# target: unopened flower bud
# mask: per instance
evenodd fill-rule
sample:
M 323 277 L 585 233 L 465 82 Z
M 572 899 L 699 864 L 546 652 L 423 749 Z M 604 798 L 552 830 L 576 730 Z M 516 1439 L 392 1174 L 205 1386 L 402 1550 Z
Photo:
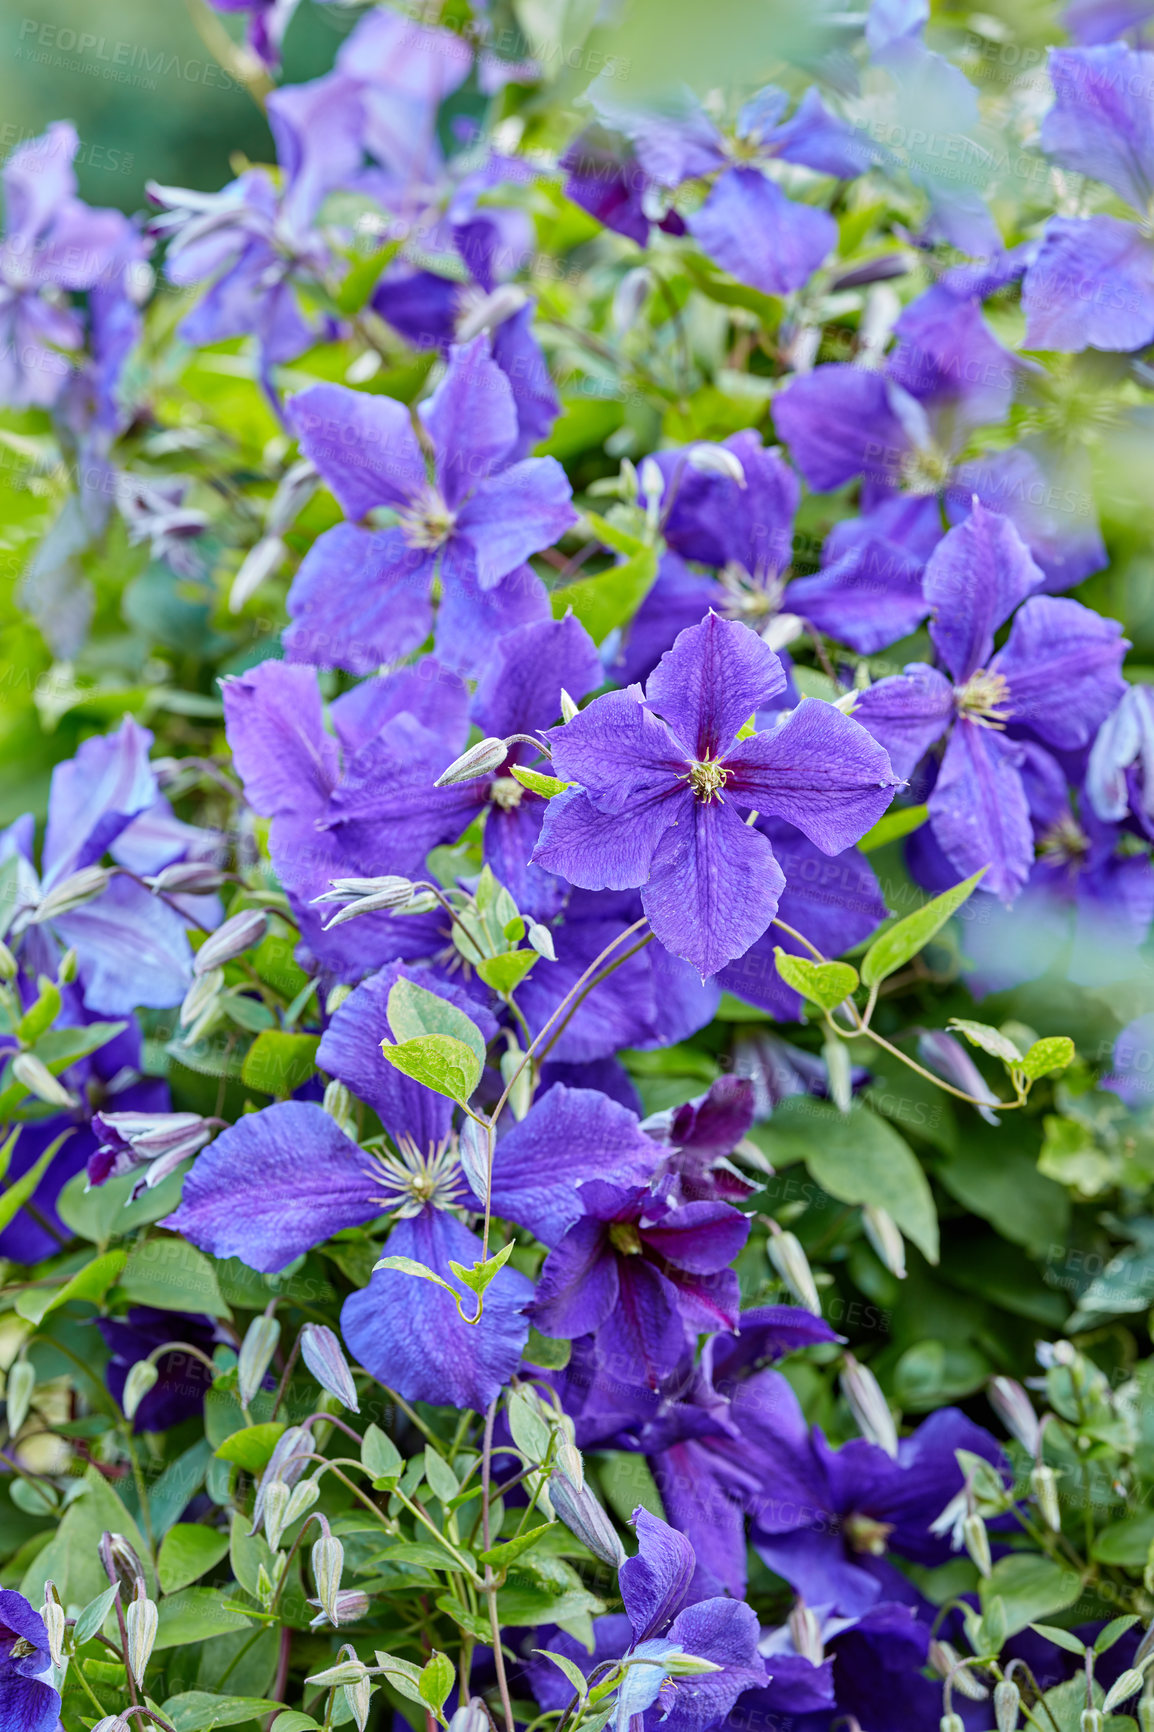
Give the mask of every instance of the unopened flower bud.
M 514 284 L 504 283 L 485 296 L 483 300 L 467 308 L 457 322 L 454 335 L 458 344 L 468 343 L 481 332 L 493 329 L 504 322 L 526 305 L 527 299 L 525 290 Z
M 509 1089 L 509 1106 L 515 1119 L 519 1121 L 526 1117 L 532 1103 L 533 1082 L 531 1065 L 526 1063 L 525 1055 L 512 1037 L 500 1060 L 500 1072 L 504 1083 Z
M 700 443 L 690 448 L 687 457 L 688 465 L 696 471 L 732 480 L 741 488 L 746 488 L 746 478 L 744 469 L 736 454 L 722 444 Z
M 1120 1674 L 1108 1691 L 1102 1705 L 1103 1714 L 1108 1715 L 1136 1694 L 1142 1686 L 1144 1678 L 1143 1672 L 1135 1668 L 1130 1668 Z
M 489 1176 L 489 1133 L 473 1118 L 466 1118 L 458 1137 L 458 1149 L 461 1168 L 466 1180 L 474 1194 L 483 1205 L 487 1199 Z
M 75 947 L 71 947 L 62 954 L 57 967 L 56 982 L 59 986 L 72 985 L 78 976 L 78 955 Z
M 351 1139 L 356 1140 L 356 1119 L 353 1098 L 346 1085 L 335 1079 L 326 1084 L 321 1107 Z
M 982 1576 L 989 1577 L 992 1569 L 991 1555 L 986 1525 L 980 1514 L 973 1512 L 966 1516 L 963 1523 L 963 1536 L 966 1549 Z
M 320 1487 L 315 1477 L 300 1481 L 292 1490 L 287 1509 L 285 1522 L 289 1527 L 318 1501 L 320 1493 Z
M 353 1717 L 359 1732 L 364 1732 L 367 1722 L 373 1688 L 370 1678 L 366 1674 L 354 1682 L 343 1686 L 344 1699 Z
M 280 535 L 291 526 L 303 508 L 314 495 L 319 485 L 319 475 L 313 463 L 308 458 L 300 458 L 290 466 L 281 480 L 266 513 L 266 529 L 270 535 Z
M 579 707 L 577 703 L 565 689 L 561 687 L 560 694 L 560 712 L 563 724 L 570 723 L 579 712 Z
M 122 1406 L 126 1419 L 133 1420 L 143 1400 L 155 1386 L 160 1378 L 157 1364 L 146 1358 L 133 1363 L 126 1376 L 122 1398 Z
M 23 1051 L 17 1053 L 12 1061 L 12 1071 L 14 1079 L 37 1098 L 49 1105 L 71 1109 L 76 1103 L 73 1096 L 49 1070 L 42 1060 L 31 1052 Z
M 1030 1483 L 1041 1514 L 1048 1528 L 1055 1533 L 1061 1530 L 1061 1513 L 1057 1485 L 1057 1477 L 1053 1469 L 1043 1463 L 1037 1463 L 1031 1472 Z
M 498 769 L 508 755 L 508 749 L 504 740 L 487 736 L 460 756 L 436 779 L 434 786 L 441 787 L 482 777 L 491 774 Z
M 825 1657 L 820 1622 L 814 1611 L 799 1597 L 789 1614 L 788 1626 L 795 1652 L 816 1667 L 822 1665 Z
M 187 1027 L 197 1022 L 210 1008 L 224 984 L 223 972 L 217 968 L 202 974 L 196 975 L 181 1005 L 179 1019 L 181 1027 Z
M 489 1732 L 490 1722 L 483 1702 L 478 1697 L 472 1697 L 469 1702 L 458 1707 L 449 1720 L 448 1732 Z
M 942 1715 L 939 1722 L 939 1732 L 965 1732 L 964 1722 L 960 1715 L 955 1712 L 951 1712 Z
M 883 1265 L 898 1279 L 905 1279 L 906 1273 L 904 1242 L 901 1232 L 891 1216 L 883 1209 L 868 1204 L 863 1210 L 863 1225 L 867 1238 Z
M 1020 1694 L 1018 1687 L 1012 1679 L 1003 1679 L 996 1685 L 993 1696 L 997 1732 L 1016 1732 L 1019 1725 Z
M 1144 1696 L 1138 1706 L 1138 1722 L 1141 1732 L 1154 1732 L 1154 1697 Z
M 556 1516 L 598 1559 L 618 1570 L 625 1561 L 626 1555 L 621 1541 L 607 1514 L 587 1484 L 578 1491 L 562 1473 L 554 1471 L 549 1482 L 549 1494 Z
M 846 1353 L 839 1380 L 841 1389 L 862 1435 L 896 1460 L 898 1452 L 898 1436 L 892 1413 L 873 1373 L 859 1363 L 853 1355 Z
M 627 272 L 621 280 L 614 294 L 611 309 L 611 319 L 614 331 L 618 337 L 624 336 L 632 329 L 649 294 L 653 283 L 652 273 L 645 267 L 637 267 Z
M 330 880 L 330 889 L 312 900 L 316 903 L 342 902 L 344 906 L 324 926 L 325 931 L 361 915 L 407 908 L 414 900 L 414 886 L 408 878 L 396 875 L 385 875 L 377 878 L 350 878 Z
M 344 1554 L 341 1542 L 329 1533 L 325 1533 L 312 1545 L 311 1560 L 317 1600 L 325 1615 L 335 1627 L 340 1621 L 337 1599 L 343 1571 Z
M 255 1318 L 246 1331 L 237 1361 L 238 1391 L 242 1405 L 248 1406 L 261 1386 L 280 1338 L 280 1325 L 275 1316 L 265 1314 Z
M 310 1628 L 317 1629 L 321 1627 L 327 1622 L 331 1622 L 338 1626 L 357 1621 L 365 1615 L 370 1605 L 369 1596 L 361 1589 L 342 1589 L 335 1595 L 335 1616 L 331 1616 L 327 1610 L 322 1609 L 315 1618 L 310 1621 Z M 309 1598 L 308 1605 L 321 1607 L 321 1602 L 319 1598 Z
M 143 1686 L 146 1669 L 156 1640 L 159 1619 L 157 1606 L 143 1590 L 143 1584 L 138 1584 L 137 1593 L 124 1611 L 127 1640 L 126 1659 L 132 1675 L 138 1685 Z
M 123 1715 L 112 1715 L 103 1717 L 93 1725 L 91 1732 L 130 1732 L 130 1721 Z
M 267 1493 L 272 1484 L 280 1480 L 290 1487 L 294 1487 L 304 1472 L 313 1449 L 311 1433 L 302 1427 L 289 1427 L 279 1438 L 262 1475 L 255 1497 L 251 1534 L 258 1532 L 262 1522 Z M 286 1520 L 293 1520 L 291 1513 Z
M 46 1629 L 53 1664 L 58 1667 L 64 1664 L 65 1613 L 58 1596 L 53 1582 L 50 1578 L 45 1584 L 44 1595 L 44 1602 L 41 1612 L 41 1617 Z
M 194 895 L 208 894 L 220 888 L 225 881 L 225 875 L 219 868 L 207 862 L 177 862 L 166 867 L 158 874 L 148 877 L 144 881 L 155 895 L 174 894 Z
M 277 535 L 265 535 L 251 548 L 240 565 L 233 580 L 229 595 L 229 611 L 234 614 L 239 613 L 264 582 L 277 574 L 287 557 L 288 550 L 283 540 Z
M 0 980 L 6 983 L 15 979 L 18 969 L 16 958 L 5 942 L 0 939 Z
M 279 1546 L 281 1537 L 287 1524 L 287 1512 L 291 1494 L 289 1487 L 280 1480 L 276 1480 L 266 1490 L 263 1514 L 265 1535 L 269 1545 L 275 1551 Z
M 48 891 L 29 917 L 29 924 L 44 924 L 86 905 L 104 893 L 111 881 L 112 871 L 99 866 L 87 866 L 70 875 Z
M 567 1438 L 561 1438 L 558 1442 L 556 1450 L 556 1460 L 559 1470 L 574 1489 L 580 1491 L 584 1484 L 583 1460 L 580 1452 L 573 1441 Z
M 1082 1710 L 1080 1717 L 1080 1732 L 1103 1732 L 1103 1716 L 1099 1709 L 1093 1707 Z
M 248 909 L 230 917 L 207 938 L 195 956 L 193 964 L 194 976 L 200 978 L 236 959 L 263 940 L 268 930 L 268 916 L 262 909 Z
M 106 1530 L 102 1535 L 98 1548 L 100 1559 L 110 1582 L 119 1580 L 128 1588 L 133 1598 L 138 1593 L 147 1593 L 147 1587 L 143 1564 L 130 1542 L 121 1534 Z
M 322 1388 L 337 1398 L 346 1409 L 355 1413 L 359 1411 L 356 1389 L 351 1372 L 338 1339 L 331 1329 L 314 1323 L 306 1323 L 300 1332 L 300 1350 L 303 1361 Z
M 28 1414 L 37 1381 L 35 1369 L 26 1359 L 20 1358 L 8 1370 L 6 1385 L 6 1414 L 9 1434 L 13 1439 L 22 1427 Z
M 803 1248 L 794 1234 L 771 1224 L 767 1248 L 769 1258 L 775 1270 L 799 1304 L 816 1316 L 821 1316 L 821 1302 L 809 1263 Z
M 356 1683 L 367 1676 L 369 1670 L 360 1659 L 353 1655 L 317 1673 L 307 1676 L 306 1683 L 326 1688 L 334 1688 Z
M 990 1404 L 1009 1432 L 1031 1456 L 1037 1456 L 1040 1442 L 1040 1424 L 1028 1394 L 1021 1384 L 1009 1377 L 997 1376 L 992 1378 L 987 1388 L 987 1394 Z

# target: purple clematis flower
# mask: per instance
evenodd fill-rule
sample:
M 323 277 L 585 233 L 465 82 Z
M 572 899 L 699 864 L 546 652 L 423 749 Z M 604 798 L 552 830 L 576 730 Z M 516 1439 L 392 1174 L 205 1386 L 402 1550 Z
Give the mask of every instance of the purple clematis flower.
M 47 1631 L 41 1616 L 20 1593 L 11 1589 L 0 1589 L 0 1722 L 14 1732 L 54 1732 L 59 1724 L 61 1696 L 48 1680 L 53 1676 L 53 1664 Z
M 863 694 L 855 714 L 887 748 L 899 773 L 909 776 L 929 747 L 948 735 L 944 757 L 928 804 L 934 838 L 960 877 L 987 867 L 983 888 L 1009 904 L 1028 879 L 1034 852 L 1028 798 L 1024 781 L 1025 741 L 1032 737 L 1048 748 L 1069 752 L 1087 744 L 1124 689 L 1119 667 L 1127 646 L 1119 625 L 1070 600 L 1035 595 L 1043 577 L 1010 521 L 976 505 L 969 519 L 946 535 L 927 566 L 924 588 L 936 611 L 929 631 L 947 672 L 922 664 L 910 664 L 902 675 L 883 680 Z M 993 655 L 995 631 L 1018 609 L 1006 646 Z
M 1131 821 L 1143 836 L 1154 841 L 1154 687 L 1132 684 L 1126 688 L 1118 704 L 1099 729 L 1089 755 L 1086 777 L 1086 795 L 1096 816 L 1105 822 L 1120 823 Z
M 120 278 L 119 258 L 134 229 L 119 210 L 90 208 L 77 198 L 73 162 L 80 143 L 72 123 L 58 121 L 40 137 L 17 146 L 2 170 L 7 226 L 0 243 L 0 402 L 12 407 L 47 407 L 56 402 L 72 371 L 65 352 L 80 348 L 85 326 L 66 298 L 67 292 L 111 288 Z
M 1149 205 L 1154 192 L 1154 130 L 1150 116 L 1150 91 L 1154 82 L 1154 54 L 1116 43 L 1106 46 L 1052 50 L 1048 64 L 1056 98 L 1042 125 L 1042 148 L 1064 168 L 1106 183 L 1138 215 L 1138 223 L 1104 213 L 1086 217 L 1054 217 L 1048 222 L 1037 257 L 1025 276 L 1022 299 L 1027 318 L 1027 347 L 1076 353 L 1088 348 L 1129 351 L 1145 347 L 1154 335 L 1154 246 L 1147 229 Z
M 361 985 L 339 1009 L 323 1039 L 317 1062 L 377 1112 L 392 1147 L 379 1155 L 362 1149 L 314 1102 L 286 1102 L 249 1116 L 224 1132 L 199 1158 L 187 1179 L 180 1207 L 165 1223 L 217 1256 L 237 1255 L 251 1267 L 273 1272 L 339 1230 L 393 1215 L 387 1253 L 416 1259 L 452 1283 L 451 1260 L 469 1266 L 481 1257 L 481 1244 L 458 1214 L 478 1207 L 461 1171 L 449 1102 L 381 1063 L 380 1040 L 389 1034 L 387 994 L 399 978 L 411 979 L 466 1012 L 488 1040 L 497 1032 L 492 1015 L 458 988 L 395 964 Z M 350 1296 L 341 1315 L 347 1344 L 376 1378 L 410 1398 L 484 1408 L 515 1370 L 527 1337 L 531 1284 L 513 1269 L 505 1268 L 487 1290 L 481 1324 L 469 1326 L 445 1290 L 394 1270 L 377 1270 L 368 1287 Z M 654 1170 L 661 1154 L 627 1110 L 595 1093 L 557 1085 L 500 1138 L 494 1164 L 492 1195 L 494 1211 L 527 1227 L 547 1244 L 556 1243 L 582 1214 L 581 1187 L 603 1174 L 643 1183 Z M 558 1150 L 573 1148 L 574 1160 L 558 1165 Z
M 641 1507 L 632 1514 L 640 1549 L 619 1568 L 619 1586 L 626 1613 L 594 1620 L 595 1652 L 591 1655 L 572 1637 L 560 1632 L 541 1645 L 553 1648 L 587 1672 L 604 1661 L 631 1657 L 646 1663 L 628 1667 L 618 1693 L 615 1723 L 618 1732 L 643 1726 L 645 1731 L 700 1732 L 724 1719 L 743 1692 L 767 1682 L 766 1668 L 758 1654 L 758 1625 L 751 1607 L 723 1596 L 703 1598 L 693 1590 L 694 1553 L 686 1537 Z M 566 1708 L 573 1690 L 547 1660 L 532 1658 L 525 1668 L 541 1709 Z M 661 1663 L 680 1653 L 711 1661 L 719 1670 L 671 1680 Z
M 644 1128 L 669 1151 L 660 1187 L 670 1202 L 717 1201 L 740 1203 L 759 1187 L 728 1159 L 751 1127 L 754 1116 L 754 1091 L 750 1080 L 730 1075 L 717 1079 L 706 1094 L 646 1119 Z
M 124 1318 L 96 1318 L 96 1326 L 111 1354 L 104 1376 L 110 1392 L 118 1403 L 122 1402 L 127 1376 L 133 1365 L 169 1343 L 185 1343 L 211 1358 L 217 1342 L 227 1339 L 212 1318 L 142 1306 L 132 1307 Z M 158 1380 L 141 1401 L 133 1420 L 134 1432 L 165 1431 L 202 1412 L 205 1395 L 213 1380 L 213 1372 L 201 1360 L 178 1345 L 155 1360 Z
M 797 825 L 824 853 L 839 853 L 868 830 L 888 804 L 898 780 L 860 727 L 832 706 L 810 700 L 785 716 L 775 730 L 738 738 L 746 720 L 782 690 L 786 679 L 778 658 L 747 626 L 711 615 L 702 624 L 681 633 L 647 682 L 644 699 L 638 687 L 602 697 L 551 736 L 556 772 L 577 786 L 551 801 L 534 861 L 587 889 L 641 887 L 643 907 L 661 944 L 694 965 L 704 980 L 749 949 L 773 919 L 785 881 L 767 837 L 738 817 L 737 807 L 769 813 Z
M 687 1343 L 701 1332 L 735 1328 L 741 1299 L 737 1279 L 730 1265 L 748 1238 L 749 1219 L 725 1203 L 701 1201 L 672 1207 L 651 1191 L 596 1179 L 582 1186 L 583 1214 L 548 1257 L 541 1274 L 533 1317 L 543 1334 L 568 1339 L 595 1333 L 599 1360 L 626 1368 L 621 1375 L 652 1388 L 679 1363 Z
M 182 915 L 128 876 L 99 872 L 107 853 L 153 871 L 180 858 L 206 834 L 180 825 L 163 840 L 153 830 L 153 820 L 176 822 L 160 793 L 147 756 L 153 736 L 128 716 L 115 733 L 86 740 L 73 758 L 53 770 L 39 879 L 32 865 L 32 820 L 21 820 L 9 830 L 6 853 L 19 856 L 14 915 L 8 930 L 26 973 L 54 972 L 61 950 L 74 947 L 84 1003 L 87 1009 L 109 1015 L 128 1015 L 139 1006 L 162 1008 L 180 1003 L 190 979 L 191 956 Z M 133 830 L 142 825 L 134 847 Z
M 437 610 L 437 654 L 448 665 L 474 673 L 491 638 L 549 613 L 543 586 L 524 561 L 560 537 L 576 520 L 566 475 L 554 458 L 513 460 L 520 434 L 510 381 L 493 360 L 485 335 L 452 351 L 446 376 L 420 412 L 421 431 L 435 454 L 430 471 L 407 405 L 334 385 L 315 386 L 291 399 L 290 414 L 304 453 L 315 463 L 350 521 L 321 535 L 303 562 L 287 599 L 293 621 L 284 638 L 289 658 L 366 673 L 421 646 L 433 628 L 432 585 L 438 578 L 442 597 Z M 355 527 L 372 510 L 383 506 L 395 513 L 397 526 L 381 530 Z
M 646 248 L 654 225 L 673 236 L 685 234 L 685 223 L 674 209 L 666 208 L 667 200 L 656 181 L 645 171 L 632 147 L 598 123 L 584 130 L 561 155 L 559 166 L 566 172 L 565 195 L 605 226 Z
M 246 37 L 249 47 L 267 70 L 274 71 L 280 66 L 282 46 L 285 34 L 297 7 L 298 0 L 210 0 L 215 10 L 227 14 L 247 14 Z
M 1148 33 L 1146 28 L 1154 17 L 1154 0 L 1069 0 L 1062 13 L 1062 25 L 1074 42 L 1083 47 L 1098 46 L 1125 37 L 1143 39 Z

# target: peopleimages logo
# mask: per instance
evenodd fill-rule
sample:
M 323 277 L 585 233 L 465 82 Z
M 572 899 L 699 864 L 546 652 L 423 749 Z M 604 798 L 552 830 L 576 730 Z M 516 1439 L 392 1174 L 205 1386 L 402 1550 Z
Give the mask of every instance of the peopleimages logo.
M 46 66 L 72 69 L 113 83 L 130 84 L 137 88 L 156 89 L 158 80 L 171 79 L 223 90 L 237 88 L 237 83 L 216 61 L 187 57 L 163 48 L 152 48 L 26 17 L 21 23 L 14 58 Z

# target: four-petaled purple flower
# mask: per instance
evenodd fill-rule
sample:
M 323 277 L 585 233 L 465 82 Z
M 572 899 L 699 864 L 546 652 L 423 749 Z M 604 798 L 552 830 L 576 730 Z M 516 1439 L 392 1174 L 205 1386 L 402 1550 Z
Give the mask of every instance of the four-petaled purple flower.
M 0 1588 L 0 1724 L 14 1732 L 53 1732 L 58 1725 L 61 1706 L 60 1694 L 49 1681 L 54 1671 L 47 1630 L 40 1615 L 19 1592 Z
M 551 801 L 533 860 L 589 889 L 641 887 L 642 904 L 659 941 L 708 977 L 748 950 L 773 919 L 785 881 L 767 837 L 737 812 L 763 813 L 790 821 L 828 855 L 855 844 L 885 810 L 898 783 L 886 755 L 859 725 L 830 704 L 806 700 L 770 731 L 746 734 L 745 723 L 784 689 L 785 675 L 777 655 L 747 626 L 711 615 L 699 625 L 681 633 L 645 685 L 602 697 L 550 736 L 555 771 L 576 786 Z

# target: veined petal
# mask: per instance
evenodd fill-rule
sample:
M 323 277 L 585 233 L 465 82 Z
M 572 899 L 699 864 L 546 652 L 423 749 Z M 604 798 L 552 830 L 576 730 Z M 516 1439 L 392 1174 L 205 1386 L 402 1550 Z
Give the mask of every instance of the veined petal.
M 801 702 L 772 732 L 755 734 L 739 744 L 726 758 L 731 777 L 726 791 L 741 803 L 790 822 L 827 854 L 838 854 L 858 841 L 887 808 L 900 779 L 893 771 L 885 749 L 861 724 L 830 705 L 813 699 Z
M 641 900 L 657 938 L 668 949 L 692 964 L 704 980 L 749 948 L 773 919 L 785 881 L 767 838 L 741 820 L 730 801 L 703 802 L 688 795 L 679 806 L 676 820 L 658 843 Z
M 287 660 L 340 668 L 359 675 L 375 674 L 380 666 L 418 648 L 428 636 L 433 621 L 429 592 L 436 556 L 429 550 L 409 548 L 399 528 L 377 532 L 339 523 L 319 537 L 302 560 L 286 601 L 291 622 L 283 637 Z
M 249 1267 L 264 1272 L 278 1272 L 295 1258 L 341 1229 L 366 1223 L 385 1211 L 383 1187 L 373 1179 L 372 1161 L 318 1104 L 287 1100 L 241 1118 L 203 1151 L 185 1180 L 180 1206 L 162 1223 L 212 1255 L 224 1258 L 236 1256 Z
M 633 1629 L 635 1642 L 643 1642 L 663 1631 L 681 1610 L 689 1594 L 695 1566 L 693 1551 L 687 1538 L 644 1508 L 637 1508 L 632 1516 L 639 1543 L 638 1553 L 622 1565 L 619 1574 L 620 1591 Z
M 419 414 L 435 448 L 437 480 L 446 503 L 454 508 L 488 478 L 503 468 L 519 434 L 511 383 L 491 357 L 488 336 L 481 334 L 468 344 L 452 347 L 447 372 Z
M 457 523 L 457 535 L 468 542 L 475 555 L 477 579 L 482 590 L 488 590 L 527 559 L 552 544 L 577 522 L 569 481 L 560 464 L 552 457 L 525 459 L 506 470 L 482 481 L 461 509 Z
M 612 814 L 597 810 L 583 791 L 573 789 L 548 801 L 541 829 L 541 837 L 531 856 L 531 863 L 568 880 L 579 888 L 620 890 L 640 887 L 648 878 L 657 845 L 690 796 L 683 790 L 676 790 L 678 799 L 651 799 L 646 805 Z
M 595 1330 L 609 1318 L 619 1297 L 618 1261 L 610 1246 L 606 1223 L 585 1216 L 574 1224 L 547 1258 L 539 1279 L 532 1319 L 543 1334 L 571 1340 Z
M 1024 280 L 1021 300 L 1027 317 L 1026 345 L 1031 349 L 1079 352 L 1091 347 L 1108 351 L 1130 351 L 1144 347 L 1154 335 L 1154 246 L 1138 226 L 1105 214 L 1083 218 L 1050 218 L 1039 251 Z
M 337 743 L 323 729 L 323 708 L 316 676 L 311 667 L 295 667 L 271 658 L 242 675 L 222 680 L 226 730 L 236 769 L 244 782 L 246 798 L 254 810 L 267 817 L 284 810 L 299 812 L 303 805 L 321 805 L 327 798 L 337 775 Z
M 805 285 L 837 243 L 837 225 L 827 212 L 789 200 L 777 185 L 754 168 L 730 169 L 719 178 L 701 209 L 686 220 L 691 233 L 707 256 L 739 280 L 768 295 L 786 295 Z
M 646 684 L 646 703 L 661 715 L 688 757 L 701 761 L 724 757 L 740 729 L 753 713 L 768 706 L 787 684 L 780 659 L 749 626 L 710 613 L 700 623 L 680 633 L 672 647 L 662 657 Z
M 1025 726 L 1052 747 L 1067 751 L 1087 744 L 1127 689 L 1120 668 L 1128 644 L 1120 624 L 1070 599 L 1039 595 L 1028 600 L 1016 616 L 1006 647 L 995 656 L 990 668 L 1007 679 L 1014 722 Z
M 1154 192 L 1154 119 L 1149 95 L 1154 87 L 1154 53 L 1136 51 L 1121 41 L 1088 48 L 1051 49 L 1048 67 L 1056 98 L 1042 125 L 1042 148 L 1066 168 L 1109 185 L 1138 212 L 1144 215 Z
M 816 573 L 791 582 L 784 591 L 783 607 L 863 655 L 872 655 L 911 634 L 931 610 L 923 590 L 924 563 L 916 554 L 879 536 L 858 543 Z
M 563 779 L 578 784 L 599 812 L 617 814 L 678 792 L 685 783 L 688 763 L 667 728 L 642 704 L 640 688 L 632 687 L 625 691 L 608 693 L 549 735 L 555 772 Z
M 426 483 L 426 467 L 407 406 L 386 396 L 363 392 L 338 384 L 315 385 L 289 399 L 286 412 L 296 432 L 302 452 L 311 460 L 351 521 L 360 521 L 372 507 L 387 505 L 402 509 Z
M 560 694 L 563 689 L 577 700 L 604 682 L 604 672 L 594 642 L 576 617 L 569 616 L 561 620 L 548 619 L 522 626 L 493 644 L 470 706 L 471 717 L 487 736 L 503 738 L 517 732 L 529 732 L 553 725 L 560 715 Z
M 1009 904 L 1026 883 L 1034 858 L 1034 844 L 1027 800 L 1019 771 L 1021 748 L 1001 734 L 962 717 L 953 731 L 929 805 L 933 833 L 961 879 L 987 866 L 982 888 Z
M 947 533 L 931 555 L 925 570 L 925 594 L 935 613 L 929 631 L 939 654 L 956 683 L 964 683 L 976 670 L 986 665 L 993 651 L 995 631 L 1044 578 L 1011 520 L 976 503 L 964 522 Z
M 114 734 L 86 739 L 72 759 L 59 763 L 53 771 L 43 854 L 43 890 L 87 865 L 98 863 L 116 838 L 134 818 L 154 803 L 159 790 L 147 756 L 154 737 L 128 715 Z
M 887 751 L 894 773 L 908 778 L 926 752 L 946 731 L 955 713 L 955 696 L 949 681 L 937 670 L 925 664 L 908 664 L 903 673 L 880 681 L 862 693 L 855 706 L 855 717 Z

